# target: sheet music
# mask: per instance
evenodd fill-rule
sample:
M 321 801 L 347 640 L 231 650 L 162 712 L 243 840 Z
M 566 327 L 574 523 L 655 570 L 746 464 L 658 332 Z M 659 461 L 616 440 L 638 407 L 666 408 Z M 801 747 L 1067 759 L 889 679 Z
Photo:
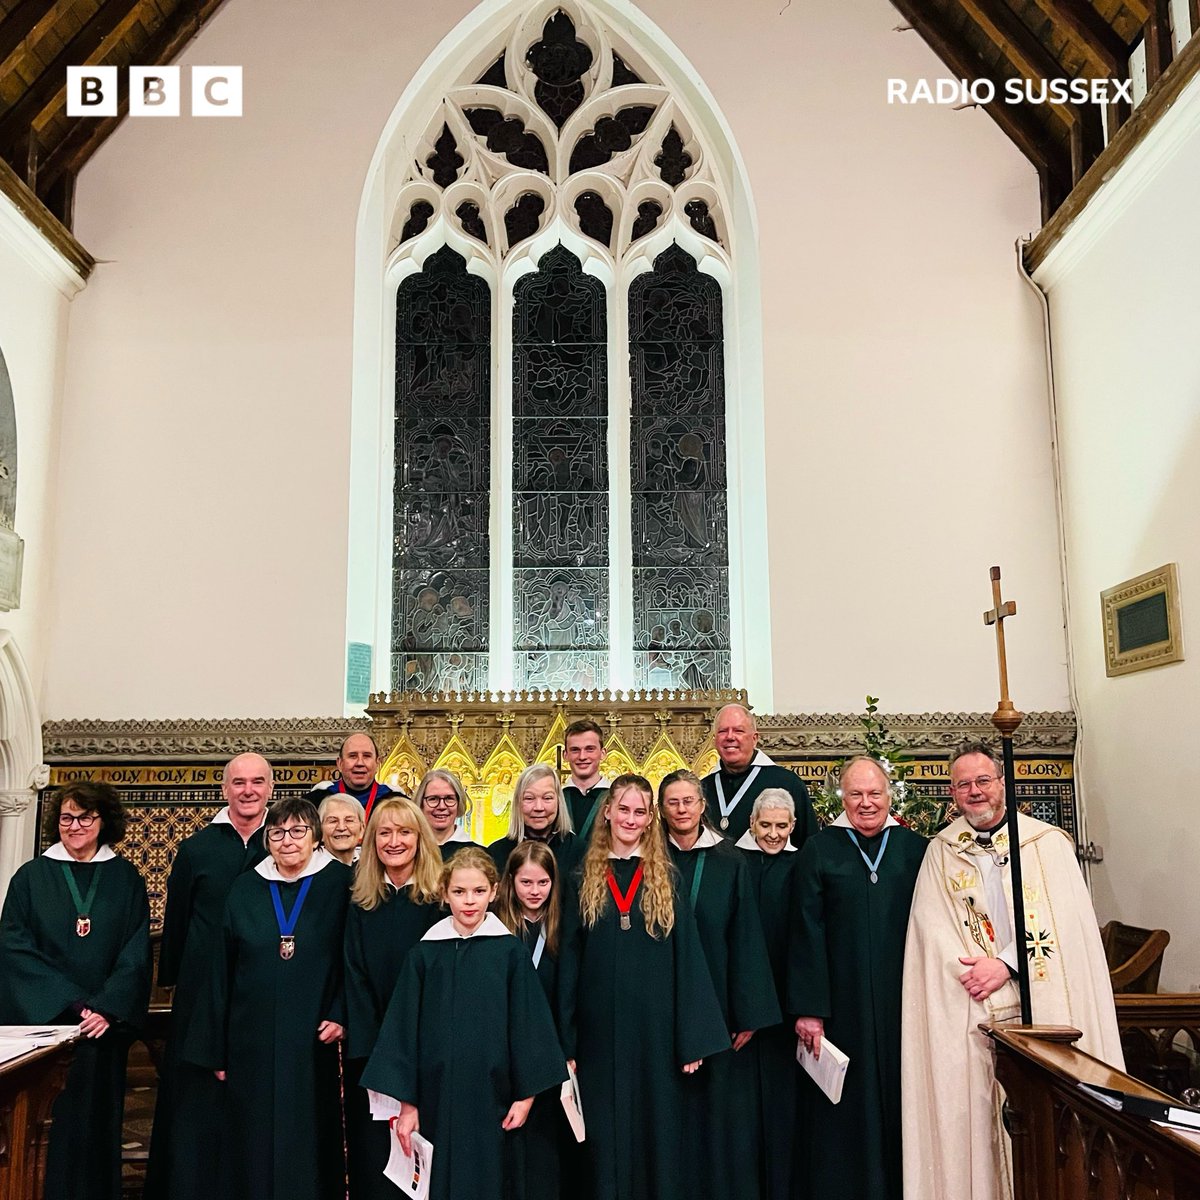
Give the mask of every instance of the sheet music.
M 411 1135 L 412 1155 L 405 1155 L 398 1138 L 393 1133 L 390 1157 L 383 1174 L 402 1191 L 404 1195 L 412 1200 L 428 1200 L 433 1153 L 433 1145 L 417 1131 Z
M 568 1064 L 568 1079 L 562 1083 L 560 1091 L 560 1100 L 570 1126 L 577 1142 L 582 1143 L 585 1139 L 585 1125 L 577 1076 L 575 1070 Z
M 836 1104 L 840 1102 L 845 1077 L 849 1062 L 848 1056 L 826 1038 L 822 1038 L 820 1045 L 820 1057 L 814 1057 L 798 1039 L 796 1055 L 797 1061 L 832 1103 Z
M 11 1061 L 38 1048 L 75 1040 L 79 1037 L 79 1025 L 43 1026 L 32 1025 L 28 1026 L 5 1025 L 0 1027 L 0 1063 Z
M 372 1119 L 377 1120 L 388 1120 L 392 1117 L 400 1115 L 401 1107 L 400 1102 L 385 1094 L 368 1089 L 369 1108 Z

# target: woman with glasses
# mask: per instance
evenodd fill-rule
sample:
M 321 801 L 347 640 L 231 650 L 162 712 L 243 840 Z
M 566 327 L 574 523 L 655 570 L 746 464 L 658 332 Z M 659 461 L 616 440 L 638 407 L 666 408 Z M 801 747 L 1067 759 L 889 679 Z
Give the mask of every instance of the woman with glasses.
M 378 799 L 368 821 L 353 887 L 345 937 L 345 962 L 348 1023 L 345 1097 L 351 1200 L 395 1197 L 395 1186 L 382 1173 L 388 1161 L 391 1143 L 387 1123 L 371 1119 L 366 1093 L 357 1084 L 372 1050 L 407 953 L 442 916 L 440 905 L 442 855 L 428 822 L 414 803 L 398 796 Z
M 470 814 L 470 806 L 462 783 L 454 773 L 440 768 L 435 768 L 426 773 L 416 791 L 413 800 L 428 822 L 436 841 L 443 849 L 443 855 L 447 857 L 462 844 L 474 844 L 464 828 Z
M 110 848 L 124 836 L 126 820 L 119 796 L 110 785 L 85 781 L 68 785 L 47 804 L 47 833 L 59 839 L 41 856 L 22 866 L 12 878 L 0 922 L 0 1024 L 80 1024 L 80 1035 L 64 1089 L 55 1102 L 46 1163 L 44 1200 L 116 1200 L 120 1195 L 120 1150 L 127 1054 L 146 1013 L 152 975 L 146 886 L 136 868 Z
M 184 1046 L 184 1058 L 214 1072 L 227 1086 L 226 1176 L 213 1194 L 256 1200 L 315 1200 L 337 1194 L 345 1184 L 339 1092 L 337 1042 L 344 1036 L 343 941 L 352 870 L 318 847 L 320 827 L 316 808 L 306 799 L 285 799 L 269 809 L 263 829 L 269 857 L 233 882 L 225 909 L 222 951 L 213 964 L 210 994 L 197 1015 Z

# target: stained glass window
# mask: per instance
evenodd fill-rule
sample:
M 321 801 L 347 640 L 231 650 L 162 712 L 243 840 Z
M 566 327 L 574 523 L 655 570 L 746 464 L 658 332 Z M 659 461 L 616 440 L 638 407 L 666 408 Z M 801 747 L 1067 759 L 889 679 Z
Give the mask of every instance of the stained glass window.
M 485 280 L 467 274 L 464 258 L 447 247 L 428 257 L 423 270 L 406 278 L 397 290 L 397 311 L 392 645 L 392 685 L 395 690 L 422 691 L 479 690 L 488 687 L 488 653 L 491 376 L 490 292 Z
M 694 258 L 675 245 L 656 258 L 653 271 L 634 278 L 629 293 L 631 400 L 631 476 L 633 539 L 634 682 L 637 687 L 710 688 L 730 686 L 730 652 L 722 295 L 718 281 L 698 271 Z
M 583 273 L 578 259 L 561 245 L 544 254 L 535 273 L 521 277 L 514 289 L 513 380 L 513 535 L 514 683 L 525 688 L 605 687 L 608 682 L 609 515 L 607 453 L 607 329 L 604 285 Z

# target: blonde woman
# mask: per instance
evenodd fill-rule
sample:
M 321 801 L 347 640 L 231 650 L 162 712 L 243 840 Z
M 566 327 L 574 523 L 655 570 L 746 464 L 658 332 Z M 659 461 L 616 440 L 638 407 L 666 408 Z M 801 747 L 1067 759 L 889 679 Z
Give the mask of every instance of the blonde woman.
M 499 872 L 503 870 L 510 854 L 520 842 L 528 839 L 543 842 L 553 851 L 562 875 L 566 876 L 574 866 L 582 849 L 574 835 L 569 809 L 564 799 L 560 779 L 554 767 L 546 763 L 537 763 L 522 771 L 514 790 L 507 836 L 490 844 L 487 848 Z
M 587 1114 L 587 1166 L 594 1196 L 639 1200 L 688 1200 L 698 1194 L 684 1151 L 685 1074 L 695 1073 L 707 1056 L 729 1050 L 730 1042 L 687 899 L 680 895 L 648 780 L 634 774 L 616 778 L 593 829 L 573 893 L 564 898 L 560 983 L 561 1032 L 568 1057 L 575 1059 Z
M 462 783 L 453 772 L 439 767 L 426 772 L 417 789 L 413 801 L 427 819 L 437 842 L 447 858 L 462 845 L 473 843 L 465 828 L 471 813 L 471 807 Z
M 348 1027 L 346 1086 L 346 1108 L 351 1198 L 390 1197 L 395 1187 L 382 1175 L 390 1150 L 387 1125 L 372 1121 L 365 1094 L 357 1083 L 372 1048 L 407 953 L 441 917 L 439 902 L 443 859 L 431 828 L 418 806 L 404 798 L 389 797 L 377 800 L 368 822 L 356 873 L 346 927 L 345 956 Z

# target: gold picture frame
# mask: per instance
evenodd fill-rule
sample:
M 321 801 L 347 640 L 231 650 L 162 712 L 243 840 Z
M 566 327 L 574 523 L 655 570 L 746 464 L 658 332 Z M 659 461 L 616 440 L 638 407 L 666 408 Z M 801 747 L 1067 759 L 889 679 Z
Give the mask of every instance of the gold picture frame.
M 1177 564 L 1170 563 L 1105 590 L 1101 594 L 1106 672 L 1109 678 L 1183 660 L 1184 652 Z

